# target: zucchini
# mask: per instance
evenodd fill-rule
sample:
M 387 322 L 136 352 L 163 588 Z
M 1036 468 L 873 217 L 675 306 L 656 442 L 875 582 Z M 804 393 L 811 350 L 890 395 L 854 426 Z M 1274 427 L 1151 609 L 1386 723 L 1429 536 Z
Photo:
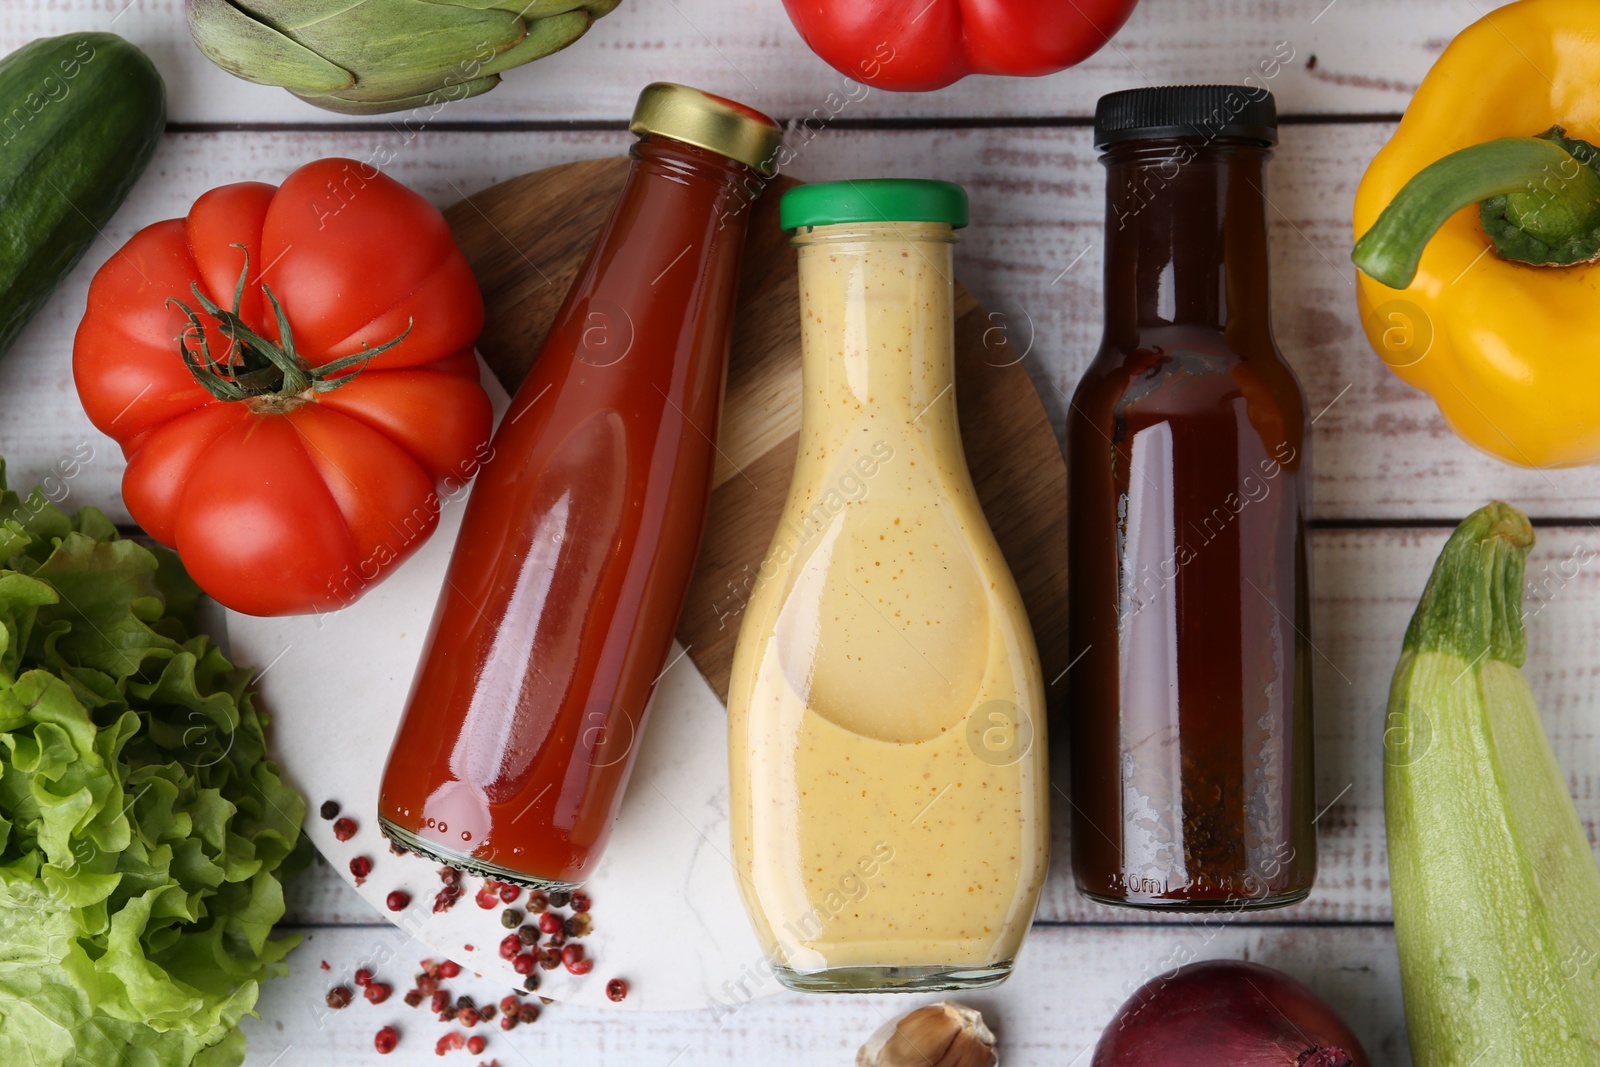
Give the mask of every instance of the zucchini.
M 1600 872 L 1520 665 L 1527 649 L 1522 610 L 1525 559 L 1535 535 L 1524 513 L 1496 501 L 1465 519 L 1440 554 L 1407 633 L 1389 696 L 1384 778 L 1389 867 L 1405 1009 L 1415 1067 L 1593 1067 L 1600 1064 Z
M 152 156 L 165 125 L 166 95 L 162 79 L 147 55 L 115 34 L 84 32 L 32 41 L 0 61 L 0 355 L 9 349 L 19 332 L 104 228 Z

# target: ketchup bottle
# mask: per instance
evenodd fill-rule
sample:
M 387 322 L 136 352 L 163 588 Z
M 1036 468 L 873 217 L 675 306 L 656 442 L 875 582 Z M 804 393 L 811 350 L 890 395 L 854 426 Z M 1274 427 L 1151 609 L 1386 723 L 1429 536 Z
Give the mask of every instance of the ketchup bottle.
M 1269 312 L 1265 167 L 1278 136 L 1272 94 L 1240 85 L 1133 89 L 1101 98 L 1095 134 L 1107 170 L 1106 323 L 1101 348 L 1078 386 L 1067 421 L 1070 458 L 1071 722 L 1074 874 L 1081 892 L 1103 903 L 1156 909 L 1239 910 L 1289 905 L 1307 896 L 1315 876 L 1309 563 L 1306 532 L 1309 477 L 1306 405 L 1297 380 L 1274 343 Z
M 682 86 L 658 82 L 643 90 L 630 128 L 639 138 L 621 197 L 574 282 L 477 475 L 405 713 L 389 757 L 380 795 L 380 824 L 391 840 L 438 861 L 500 880 L 568 889 L 588 877 L 609 835 L 690 581 L 707 514 L 740 260 L 752 200 L 771 173 L 782 130 L 772 119 L 743 105 Z

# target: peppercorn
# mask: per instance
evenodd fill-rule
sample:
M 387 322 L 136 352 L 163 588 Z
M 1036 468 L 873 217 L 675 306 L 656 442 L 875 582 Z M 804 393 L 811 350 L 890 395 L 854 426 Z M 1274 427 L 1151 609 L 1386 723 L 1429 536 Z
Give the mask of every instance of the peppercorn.
M 501 1017 L 499 1025 L 503 1031 L 509 1031 L 517 1025 L 518 1019 L 517 1014 L 506 1014 Z
M 562 917 L 550 912 L 546 912 L 540 916 L 538 924 L 541 931 L 546 934 L 554 934 L 562 929 L 563 921 Z
M 514 970 L 521 975 L 528 975 L 533 972 L 536 964 L 535 957 L 529 953 L 521 953 L 513 958 L 512 963 Z
M 552 947 L 560 948 L 566 944 L 567 938 L 565 934 L 561 929 L 549 935 L 548 942 Z
M 354 983 L 359 987 L 364 987 L 368 986 L 373 977 L 370 969 L 364 967 L 357 970 L 354 977 Z
M 329 990 L 325 998 L 328 1007 L 336 1010 L 345 1008 L 350 1004 L 353 998 L 353 992 L 349 987 L 340 986 Z
M 347 817 L 336 820 L 332 828 L 334 835 L 338 841 L 343 842 L 348 841 L 357 832 L 357 824 Z
M 478 1013 L 481 1021 L 486 1023 L 492 1021 L 497 1013 L 497 1008 L 491 1004 L 478 1008 Z
M 338 816 L 341 809 L 340 804 L 334 800 L 330 799 L 323 802 L 320 808 L 320 816 L 325 820 L 333 820 Z
M 423 996 L 422 992 L 418 989 L 413 988 L 406 993 L 403 998 L 408 1007 L 415 1008 L 419 1006 L 422 1000 Z
M 438 972 L 441 977 L 447 979 L 457 977 L 461 972 L 461 968 L 459 964 L 451 960 L 445 960 L 439 964 Z
M 539 949 L 537 956 L 538 965 L 543 969 L 550 970 L 560 965 L 561 961 L 560 950 L 546 947 Z
M 379 1054 L 386 1055 L 394 1051 L 398 1044 L 399 1034 L 393 1026 L 385 1026 L 375 1033 L 374 1046 Z
M 518 1009 L 518 1023 L 526 1025 L 535 1022 L 538 1018 L 540 1014 L 540 1006 L 530 1003 L 525 1003 Z
M 460 877 L 460 872 L 453 867 L 445 866 L 440 869 L 438 873 L 442 883 L 446 885 L 454 885 L 459 883 Z
M 531 913 L 536 914 L 543 913 L 548 906 L 548 897 L 544 892 L 537 890 L 531 890 L 528 895 L 527 910 Z
M 521 943 L 525 945 L 535 945 L 540 939 L 540 932 L 535 925 L 523 925 L 517 929 L 517 935 Z
M 561 954 L 563 963 L 569 966 L 573 963 L 578 961 L 584 959 L 586 955 L 584 946 L 580 943 L 573 943 L 565 946 L 562 950 Z
M 439 990 L 432 994 L 430 1002 L 430 1010 L 436 1013 L 444 1012 L 450 1005 L 449 996 L 448 992 L 444 990 Z
M 525 977 L 523 985 L 526 990 L 530 992 L 536 991 L 540 985 L 541 979 L 538 973 L 534 972 Z
M 440 1038 L 436 1044 L 436 1054 L 442 1056 L 448 1051 L 462 1049 L 466 1043 L 465 1036 L 458 1031 L 451 1031 Z
M 382 1003 L 388 999 L 392 992 L 392 986 L 387 983 L 373 981 L 367 986 L 365 992 L 365 999 L 374 1005 Z
M 484 910 L 491 910 L 499 906 L 501 902 L 494 887 L 493 881 L 487 883 L 476 893 L 475 900 L 478 906 Z
M 411 902 L 411 895 L 401 890 L 395 890 L 388 894 L 386 901 L 386 907 L 393 912 L 400 912 L 405 910 Z
M 621 1002 L 627 995 L 629 988 L 628 983 L 623 978 L 614 978 L 608 981 L 606 988 L 606 993 L 609 999 L 614 1002 Z
M 516 934 L 510 934 L 501 940 L 498 951 L 502 959 L 511 959 L 522 950 L 523 944 L 522 939 Z
M 425 973 L 415 976 L 415 983 L 418 990 L 425 996 L 432 996 L 438 991 L 438 977 Z
M 565 908 L 570 902 L 572 894 L 568 891 L 556 891 L 549 894 L 549 902 L 551 906 L 558 908 Z
M 372 860 L 365 856 L 358 856 L 350 859 L 349 868 L 358 881 L 365 879 L 372 871 Z
M 571 974 L 580 976 L 588 974 L 593 969 L 593 961 L 588 959 L 581 959 L 572 963 L 566 964 L 566 968 Z
M 466 1041 L 466 1048 L 472 1055 L 481 1054 L 487 1046 L 487 1039 L 481 1035 L 474 1035 Z
M 571 894 L 570 905 L 574 912 L 587 912 L 592 905 L 591 899 L 586 892 L 580 891 L 575 891 Z
M 456 1019 L 462 1026 L 469 1028 L 476 1026 L 479 1022 L 481 1018 L 480 1014 L 475 1008 L 469 1007 L 464 1008 L 458 1008 L 457 1012 Z
M 501 920 L 502 926 L 508 929 L 515 929 L 522 925 L 523 915 L 521 912 L 513 908 L 506 908 L 501 915 Z

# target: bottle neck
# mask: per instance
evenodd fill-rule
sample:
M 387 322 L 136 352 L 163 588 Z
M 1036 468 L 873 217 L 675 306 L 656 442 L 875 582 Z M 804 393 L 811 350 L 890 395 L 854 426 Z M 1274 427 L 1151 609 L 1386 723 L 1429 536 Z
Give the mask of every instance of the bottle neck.
M 870 416 L 934 432 L 955 432 L 954 398 L 953 231 L 947 224 L 896 222 L 819 226 L 798 235 L 804 389 L 803 420 L 815 429 L 832 422 Z
M 1108 174 L 1105 283 L 1107 341 L 1128 351 L 1138 346 L 1142 330 L 1180 325 L 1222 331 L 1234 348 L 1271 343 L 1264 168 L 1271 151 L 1259 142 L 1218 138 L 1202 143 L 1186 140 L 1141 141 L 1113 147 L 1102 158 Z

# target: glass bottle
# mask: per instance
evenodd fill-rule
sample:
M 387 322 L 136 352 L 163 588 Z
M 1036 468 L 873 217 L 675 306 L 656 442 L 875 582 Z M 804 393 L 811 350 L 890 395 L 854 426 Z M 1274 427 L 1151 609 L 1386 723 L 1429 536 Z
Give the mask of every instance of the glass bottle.
M 1275 345 L 1270 326 L 1264 167 L 1277 140 L 1275 104 L 1269 92 L 1236 86 L 1134 89 L 1104 97 L 1097 110 L 1096 139 L 1108 174 L 1104 338 L 1073 399 L 1067 423 L 1070 466 L 1071 723 L 1074 873 L 1081 892 L 1105 904 L 1184 909 L 1266 908 L 1293 903 L 1308 894 L 1315 874 L 1307 498 L 1307 409 L 1296 378 Z
M 383 780 L 379 815 L 385 833 L 402 845 L 455 867 L 510 881 L 560 888 L 579 884 L 591 872 L 613 825 L 656 679 L 662 672 L 694 566 L 708 508 L 732 319 L 750 202 L 769 175 L 782 132 L 773 120 L 742 105 L 682 86 L 658 83 L 643 90 L 631 128 L 638 136 L 624 189 L 500 426 L 474 484 L 430 632 Z
M 981 509 L 964 459 L 955 408 L 952 258 L 954 230 L 968 220 L 965 193 L 949 183 L 881 180 L 808 185 L 786 193 L 780 213 L 798 248 L 803 345 L 803 424 L 789 497 L 742 623 L 732 670 L 729 705 L 734 858 L 745 903 L 779 979 L 790 988 L 811 991 L 958 989 L 991 985 L 1007 977 L 1032 918 L 1048 864 L 1048 790 L 1041 667 L 1018 590 Z

